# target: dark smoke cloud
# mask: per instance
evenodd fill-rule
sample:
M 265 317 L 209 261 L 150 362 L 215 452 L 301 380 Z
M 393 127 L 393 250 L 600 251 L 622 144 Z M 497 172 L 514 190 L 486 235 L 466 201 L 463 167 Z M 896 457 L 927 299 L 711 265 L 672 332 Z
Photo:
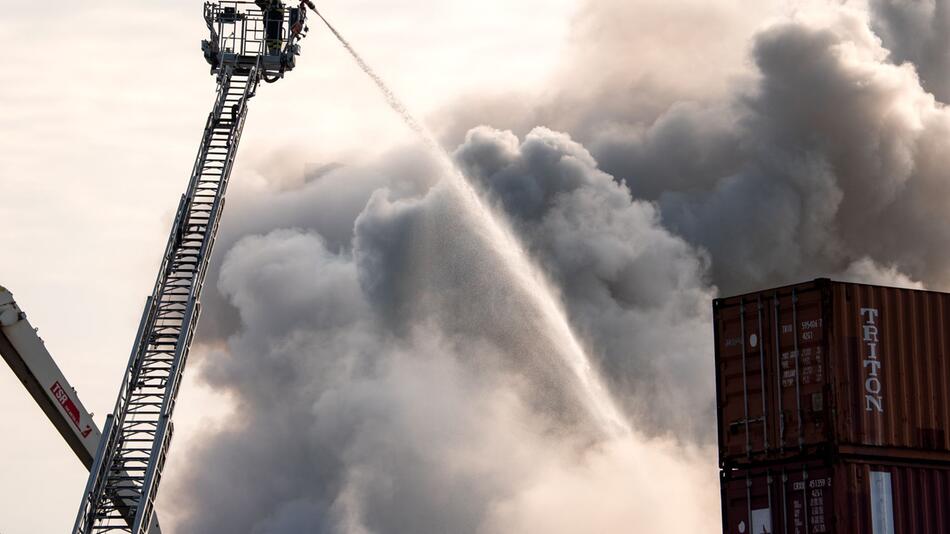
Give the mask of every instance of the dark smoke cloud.
M 601 360 L 606 379 L 640 428 L 658 433 L 675 432 L 683 436 L 708 437 L 714 427 L 708 415 L 712 409 L 711 360 L 702 357 L 709 342 L 709 302 L 714 292 L 705 283 L 706 257 L 661 227 L 659 215 L 653 204 L 633 200 L 627 187 L 596 168 L 596 162 L 584 148 L 565 135 L 541 128 L 534 130 L 521 143 L 513 134 L 482 127 L 472 130 L 455 155 L 466 175 L 480 183 L 498 200 L 541 265 L 545 266 L 561 291 L 573 322 Z
M 947 175 L 943 163 L 950 116 L 920 86 L 911 66 L 895 66 L 884 62 L 886 54 L 861 18 L 843 14 L 832 27 L 812 27 L 797 22 L 776 26 L 756 37 L 752 53 L 762 78 L 738 104 L 741 159 L 739 171 L 720 177 L 709 193 L 669 189 L 659 197 L 667 225 L 712 253 L 714 279 L 727 293 L 811 276 L 843 273 L 856 261 L 869 259 L 939 287 L 950 282 L 944 267 L 950 257 L 935 243 L 947 237 L 948 221 L 927 199 L 947 199 Z
M 644 507 L 658 507 L 685 491 L 711 511 L 715 500 L 697 490 L 714 483 L 714 469 L 700 467 L 700 451 L 638 437 L 608 440 L 585 419 L 580 396 L 528 301 L 504 274 L 453 189 L 439 183 L 420 196 L 400 196 L 384 189 L 373 193 L 354 224 L 353 246 L 336 251 L 314 230 L 290 229 L 245 237 L 231 247 L 222 265 L 217 288 L 240 313 L 240 325 L 222 350 L 209 354 L 203 375 L 210 385 L 234 398 L 234 425 L 208 437 L 190 456 L 191 470 L 180 480 L 179 529 L 184 532 L 297 532 L 303 528 L 320 532 L 510 532 L 514 525 L 529 533 L 549 519 L 541 503 L 580 499 L 598 487 L 616 486 L 625 499 L 608 499 L 610 514 L 577 511 L 572 517 L 612 525 L 641 525 L 669 529 L 704 528 L 712 523 L 706 514 L 667 514 L 664 518 L 632 516 L 625 500 L 641 490 L 630 481 L 661 478 L 675 470 L 675 482 L 638 496 Z M 584 158 L 564 176 L 578 188 L 598 182 L 614 199 L 621 222 L 637 226 L 658 249 L 701 265 L 688 246 L 661 229 L 649 205 L 636 205 L 608 176 L 601 176 L 581 147 L 554 132 L 539 131 L 514 152 L 528 154 L 538 144 L 551 143 L 540 160 Z M 629 271 L 639 268 L 631 259 L 610 259 L 610 255 L 637 257 L 646 265 L 651 252 L 631 253 L 605 235 L 603 259 Z M 460 155 L 506 138 L 503 132 L 480 130 L 481 137 L 460 148 Z M 696 309 L 679 310 L 690 320 L 703 314 L 708 295 L 695 288 Z M 648 297 L 638 304 L 648 310 L 664 305 Z M 551 486 L 562 478 L 575 481 L 570 487 Z M 228 514 L 207 514 L 206 510 L 229 510 Z M 643 327 L 628 319 L 628 329 Z M 550 526 L 548 532 L 573 532 Z M 649 469 L 638 462 L 649 457 Z
M 581 44 L 577 61 L 566 68 L 591 75 L 567 80 L 552 97 L 523 112 L 502 99 L 489 103 L 489 117 L 509 117 L 502 123 L 519 133 L 539 117 L 554 129 L 568 132 L 592 153 L 599 168 L 626 184 L 636 198 L 658 202 L 663 225 L 710 253 L 712 281 L 725 295 L 817 276 L 847 276 L 854 262 L 871 261 L 879 273 L 891 269 L 936 288 L 947 286 L 946 255 L 938 243 L 946 238 L 947 224 L 938 207 L 946 198 L 946 111 L 922 86 L 913 63 L 894 64 L 859 3 L 814 3 L 776 22 L 750 14 L 760 29 L 750 33 L 742 23 L 711 24 L 697 30 L 704 38 L 671 47 L 675 73 L 651 65 L 652 54 L 641 54 L 641 39 L 612 39 L 612 31 L 640 15 L 649 23 L 660 17 L 665 21 L 643 30 L 656 44 L 674 40 L 701 9 L 658 6 L 654 3 L 589 2 L 591 12 L 578 27 L 578 39 L 603 46 L 603 58 L 639 58 L 665 76 L 646 77 L 637 66 L 625 77 L 615 73 L 600 78 L 585 70 L 587 62 L 597 65 Z M 468 121 L 478 111 L 469 106 L 444 123 L 446 140 L 477 124 Z M 700 46 L 707 41 L 731 61 L 712 60 L 721 76 L 710 84 L 709 56 Z M 735 61 L 729 52 L 738 49 L 726 27 L 745 39 L 741 49 L 748 61 Z M 618 104 L 645 98 L 656 104 L 627 110 Z M 712 8 L 711 20 L 734 7 L 730 1 Z M 727 44 L 718 43 L 712 35 L 721 35 Z M 608 36 L 590 37 L 597 29 Z M 709 85 L 708 93 L 695 89 Z
M 871 0 L 874 27 L 891 53 L 892 60 L 899 63 L 908 62 L 913 63 L 918 71 L 924 88 L 935 95 L 942 102 L 950 102 L 950 5 L 944 0 Z
M 706 532 L 718 528 L 718 489 L 712 449 L 714 418 L 710 298 L 825 275 L 868 282 L 948 287 L 950 114 L 928 91 L 938 93 L 924 54 L 897 50 L 910 31 L 897 26 L 896 3 L 815 2 L 789 13 L 769 3 L 585 1 L 563 71 L 550 88 L 531 95 L 486 97 L 436 117 L 461 169 L 481 188 L 550 280 L 598 371 L 637 431 L 627 438 L 609 438 L 592 424 L 576 385 L 522 288 L 510 281 L 483 234 L 433 164 L 419 152 L 398 150 L 378 161 L 316 170 L 310 179 L 274 179 L 280 187 L 263 187 L 233 201 L 224 233 L 204 317 L 222 317 L 206 332 L 203 379 L 233 400 L 234 412 L 221 429 L 208 431 L 195 451 L 170 471 L 169 503 L 181 532 L 286 533 Z
M 240 187 L 230 193 L 223 224 L 217 242 L 207 283 L 212 289 L 217 283 L 219 270 L 213 265 L 220 265 L 226 254 L 244 236 L 265 234 L 277 228 L 307 229 L 319 233 L 330 251 L 345 251 L 351 248 L 355 223 L 373 192 L 385 186 L 393 196 L 418 195 L 437 179 L 435 164 L 420 147 L 407 147 L 383 155 L 371 166 L 347 166 L 334 162 L 315 164 L 300 159 L 309 152 L 302 149 L 250 162 L 251 171 L 236 171 L 233 182 L 244 185 L 251 181 L 253 187 Z M 208 291 L 203 296 L 205 308 L 213 308 L 215 313 L 203 314 L 199 340 L 213 345 L 240 330 L 239 316 L 219 291 Z M 271 176 L 259 174 L 276 166 L 280 170 Z

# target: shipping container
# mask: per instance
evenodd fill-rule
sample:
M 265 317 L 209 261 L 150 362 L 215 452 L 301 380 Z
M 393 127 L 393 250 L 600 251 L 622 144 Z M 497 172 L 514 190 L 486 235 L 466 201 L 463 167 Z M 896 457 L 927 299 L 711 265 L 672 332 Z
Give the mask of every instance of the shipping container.
M 820 280 L 714 301 L 718 417 L 720 465 L 726 467 L 836 454 L 950 462 L 950 360 L 950 295 L 943 293 Z
M 829 463 L 796 461 L 764 467 L 743 468 L 723 471 L 721 482 L 723 534 L 950 534 L 950 465 L 939 466 L 847 460 Z

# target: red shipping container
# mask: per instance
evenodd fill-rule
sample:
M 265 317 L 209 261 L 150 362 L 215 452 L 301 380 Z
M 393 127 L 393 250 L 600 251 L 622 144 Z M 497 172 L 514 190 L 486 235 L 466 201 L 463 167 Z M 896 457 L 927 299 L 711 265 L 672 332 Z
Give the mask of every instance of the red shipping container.
M 950 532 L 950 465 L 934 466 L 849 460 L 832 463 L 814 462 L 799 462 L 724 471 L 721 482 L 724 534 L 942 534 Z
M 720 464 L 725 467 L 834 454 L 906 458 L 950 462 L 950 358 L 950 295 L 942 293 L 820 280 L 714 301 Z

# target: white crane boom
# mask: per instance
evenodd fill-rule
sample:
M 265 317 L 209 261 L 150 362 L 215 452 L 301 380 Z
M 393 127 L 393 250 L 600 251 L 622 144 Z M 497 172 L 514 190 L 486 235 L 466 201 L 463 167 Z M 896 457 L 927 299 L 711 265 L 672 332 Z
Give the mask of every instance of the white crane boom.
M 22 310 L 15 301 L 11 292 L 0 285 L 0 354 L 88 471 L 92 465 L 101 439 L 101 433 L 92 416 L 80 400 L 75 389 L 66 378 Z M 148 531 L 152 534 L 160 534 L 157 517 Z
M 0 286 L 0 353 L 79 459 L 88 470 L 91 466 L 101 437 L 100 431 L 76 394 L 75 390 L 66 379 L 23 312 L 15 302 L 12 293 Z

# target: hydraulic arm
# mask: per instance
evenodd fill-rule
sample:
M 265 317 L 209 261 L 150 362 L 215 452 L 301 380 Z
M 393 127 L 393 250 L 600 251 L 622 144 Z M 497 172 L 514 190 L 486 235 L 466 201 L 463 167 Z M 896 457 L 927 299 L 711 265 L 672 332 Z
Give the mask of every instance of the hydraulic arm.
M 10 292 L 0 286 L 0 354 L 9 365 L 28 391 L 87 469 L 91 467 L 100 437 L 100 431 L 59 368 L 23 312 L 14 300 Z
M 59 368 L 22 310 L 15 301 L 12 294 L 0 286 L 0 355 L 8 364 L 87 470 L 92 466 L 101 438 L 100 430 L 79 398 L 77 393 Z M 161 534 L 157 516 L 153 515 L 152 524 L 149 529 L 150 534 Z M 127 510 L 133 503 L 118 499 L 116 506 Z

